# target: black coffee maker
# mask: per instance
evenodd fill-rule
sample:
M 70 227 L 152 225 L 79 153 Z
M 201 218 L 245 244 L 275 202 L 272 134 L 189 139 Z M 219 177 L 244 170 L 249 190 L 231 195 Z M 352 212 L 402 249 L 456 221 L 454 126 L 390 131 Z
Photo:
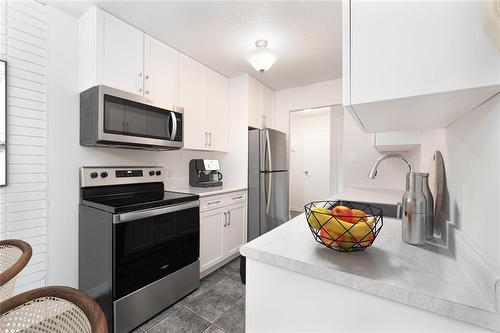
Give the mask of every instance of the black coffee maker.
M 223 185 L 222 181 L 221 181 L 223 177 L 219 170 L 220 170 L 220 165 L 219 160 L 196 159 L 192 159 L 189 163 L 189 185 L 193 187 L 206 187 L 221 186 Z

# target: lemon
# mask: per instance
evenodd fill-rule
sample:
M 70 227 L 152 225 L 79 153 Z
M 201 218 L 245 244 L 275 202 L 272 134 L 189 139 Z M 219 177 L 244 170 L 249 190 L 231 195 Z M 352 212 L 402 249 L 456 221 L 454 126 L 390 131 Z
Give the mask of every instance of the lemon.
M 315 207 L 311 209 L 311 213 L 308 215 L 307 220 L 312 227 L 317 230 L 321 228 L 321 225 L 325 224 L 325 223 L 333 217 L 330 214 L 330 210 L 320 207 Z

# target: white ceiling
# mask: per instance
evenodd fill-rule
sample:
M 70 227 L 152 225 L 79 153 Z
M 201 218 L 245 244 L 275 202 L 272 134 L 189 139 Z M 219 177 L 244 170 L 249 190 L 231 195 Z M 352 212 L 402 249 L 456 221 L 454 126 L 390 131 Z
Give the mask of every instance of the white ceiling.
M 49 1 L 49 5 L 59 8 L 78 18 L 93 4 L 115 16 L 122 19 L 228 77 L 232 77 L 247 72 L 274 89 L 279 90 L 337 78 L 341 77 L 342 65 L 341 56 L 342 52 L 341 37 L 342 20 L 341 15 L 341 1 L 84 1 Z M 262 74 L 258 73 L 247 63 L 246 58 L 255 47 L 254 42 L 258 39 L 267 39 L 270 47 L 278 54 L 279 59 L 270 70 Z

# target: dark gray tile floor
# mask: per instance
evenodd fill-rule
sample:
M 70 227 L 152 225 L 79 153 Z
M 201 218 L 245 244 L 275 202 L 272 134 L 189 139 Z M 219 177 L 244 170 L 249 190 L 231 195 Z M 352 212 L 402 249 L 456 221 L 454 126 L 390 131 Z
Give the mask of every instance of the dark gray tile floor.
M 134 333 L 157 333 L 161 332 L 170 333 L 184 332 L 189 333 L 245 333 L 245 289 L 240 279 L 239 268 L 240 259 L 237 258 L 201 280 L 200 288 L 170 307 L 135 330 Z

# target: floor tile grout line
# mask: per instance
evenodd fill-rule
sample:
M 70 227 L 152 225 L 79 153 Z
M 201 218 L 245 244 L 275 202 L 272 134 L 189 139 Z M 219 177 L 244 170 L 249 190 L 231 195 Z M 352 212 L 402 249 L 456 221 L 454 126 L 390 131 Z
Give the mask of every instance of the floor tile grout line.
M 180 306 L 187 310 L 193 314 L 197 317 L 202 319 L 203 320 L 207 322 L 211 325 L 214 323 L 212 322 L 211 321 L 206 319 L 207 318 L 204 318 L 196 313 L 190 309 L 182 305 Z
M 236 303 L 235 303 L 225 311 L 220 316 L 215 319 L 213 323 L 214 323 L 219 319 L 225 314 L 233 308 L 238 302 L 237 300 Z
M 241 297 L 237 298 L 229 294 L 214 288 L 216 285 L 213 286 L 209 288 L 213 290 L 214 290 L 223 294 L 229 296 L 238 300 L 239 300 L 246 295 L 242 295 Z M 223 280 L 219 281 L 222 282 L 222 281 Z
M 157 322 L 147 330 L 142 330 L 146 333 L 150 331 L 159 324 L 171 316 L 175 313 L 179 311 L 181 309 L 177 309 L 170 314 L 164 318 L 160 320 Z M 170 306 L 173 307 L 177 305 L 177 302 Z M 182 307 L 182 305 L 178 305 L 181 307 Z M 164 310 L 165 312 L 168 308 Z M 158 315 L 162 313 L 160 311 L 160 313 Z M 153 318 L 152 318 L 153 320 L 156 316 Z
M 231 333 L 226 331 L 226 330 L 219 326 L 214 323 L 212 325 L 216 327 L 218 329 L 224 332 L 225 333 Z

